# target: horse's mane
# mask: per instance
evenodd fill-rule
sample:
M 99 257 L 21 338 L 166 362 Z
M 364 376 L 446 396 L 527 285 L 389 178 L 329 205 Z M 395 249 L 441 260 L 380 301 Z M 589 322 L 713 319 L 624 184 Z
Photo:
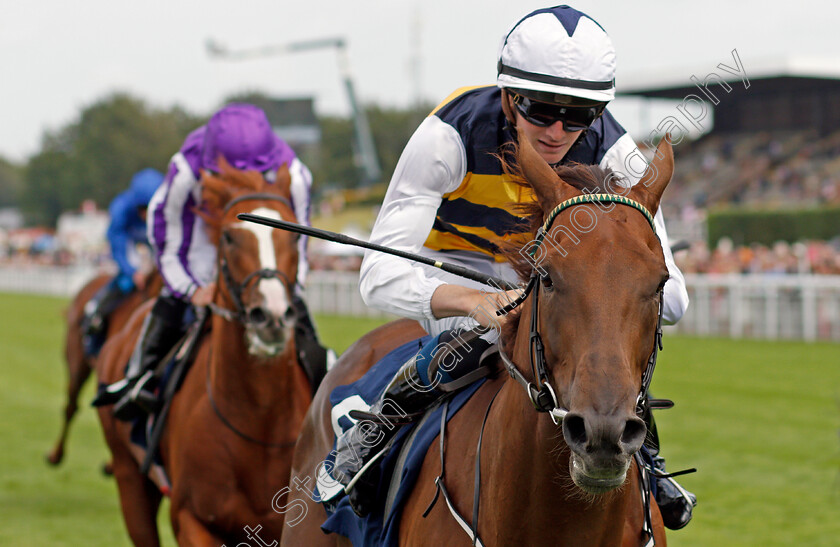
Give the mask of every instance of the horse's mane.
M 562 181 L 584 193 L 613 193 L 604 181 L 616 179 L 616 175 L 611 169 L 593 165 L 572 162 L 568 164 L 551 166 Z M 523 244 L 514 242 L 500 242 L 499 246 L 503 255 L 515 270 L 520 280 L 524 282 L 529 279 L 533 270 L 533 263 L 520 254 Z M 504 171 L 516 184 L 533 190 L 532 186 L 526 178 L 517 160 L 518 145 L 510 142 L 498 156 Z M 527 219 L 529 242 L 545 221 L 546 215 L 538 201 L 533 201 L 513 204 L 512 209 Z M 518 327 L 520 317 L 519 312 L 520 308 L 516 308 L 510 315 L 503 332 L 503 339 L 512 340 L 512 336 Z
M 258 193 L 267 193 L 281 195 L 288 198 L 291 179 L 287 164 L 278 168 L 276 181 L 272 183 L 268 182 L 261 172 L 238 170 L 232 167 L 222 158 L 219 164 L 220 171 L 217 175 L 205 170 L 201 177 L 202 195 L 202 202 L 195 212 L 206 222 L 211 241 L 218 243 L 221 226 L 227 204 L 240 195 Z

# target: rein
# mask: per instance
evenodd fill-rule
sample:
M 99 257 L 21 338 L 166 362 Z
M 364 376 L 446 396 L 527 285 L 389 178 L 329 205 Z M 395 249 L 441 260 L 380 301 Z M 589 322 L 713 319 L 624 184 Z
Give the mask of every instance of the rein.
M 499 355 L 510 376 L 523 386 L 529 399 L 537 411 L 548 413 L 556 426 L 569 411 L 560 406 L 555 392 L 550 383 L 544 352 L 544 346 L 538 330 L 539 302 L 540 287 L 543 281 L 534 265 L 530 279 L 523 292 L 519 297 L 504 307 L 497 311 L 497 315 L 504 315 L 522 304 L 529 294 L 533 293 L 533 302 L 530 321 L 529 346 L 529 356 L 534 382 L 529 381 L 505 352 L 502 343 L 498 344 Z M 623 196 L 608 194 L 585 194 L 562 202 L 551 211 L 538 231 L 530 254 L 533 258 L 559 213 L 574 206 L 590 203 L 616 203 L 636 209 L 644 215 L 656 235 L 656 229 L 653 216 L 642 204 Z M 636 404 L 636 414 L 641 414 L 656 363 L 658 352 L 662 347 L 662 338 L 663 288 L 659 288 L 659 310 L 653 348 L 642 377 L 642 383 Z
M 210 373 L 210 366 L 207 366 L 206 385 L 206 392 L 208 396 L 208 400 L 215 414 L 225 426 L 241 438 L 249 442 L 268 448 L 287 448 L 293 446 L 297 440 L 275 443 L 266 442 L 255 438 L 241 431 L 228 420 L 222 413 L 212 394 L 212 385 Z

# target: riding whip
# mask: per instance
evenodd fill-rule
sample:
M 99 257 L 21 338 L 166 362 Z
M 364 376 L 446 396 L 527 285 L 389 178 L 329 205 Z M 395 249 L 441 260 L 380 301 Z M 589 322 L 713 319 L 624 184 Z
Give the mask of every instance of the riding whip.
M 416 254 L 398 250 L 360 240 L 341 234 L 298 224 L 247 213 L 237 215 L 238 219 L 272 227 L 342 244 L 354 246 L 377 251 L 414 261 L 437 268 L 452 274 L 490 286 L 496 289 L 508 290 L 519 289 L 518 286 L 498 277 L 492 276 L 454 264 L 439 261 Z

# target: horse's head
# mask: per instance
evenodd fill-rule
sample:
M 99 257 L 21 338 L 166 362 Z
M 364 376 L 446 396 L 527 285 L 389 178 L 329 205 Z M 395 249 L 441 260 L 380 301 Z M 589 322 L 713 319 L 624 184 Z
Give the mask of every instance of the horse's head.
M 287 166 L 280 167 L 276 174 L 276 182 L 270 183 L 257 171 L 238 171 L 222 161 L 219 174 L 204 173 L 202 180 L 204 210 L 202 215 L 207 221 L 210 239 L 217 245 L 219 279 L 216 300 L 219 310 L 228 310 L 227 319 L 243 322 L 250 354 L 267 357 L 277 355 L 284 351 L 292 336 L 296 316 L 292 301 L 298 263 L 297 235 L 236 219 L 239 213 L 251 213 L 266 217 L 296 222 L 291 204 L 290 189 L 290 177 Z
M 531 212 L 545 230 L 530 247 L 526 257 L 517 264 L 523 272 L 536 273 L 535 285 L 528 301 L 510 327 L 517 328 L 516 343 L 519 362 L 539 352 L 529 342 L 529 335 L 538 332 L 544 347 L 545 378 L 556 394 L 557 415 L 562 415 L 562 434 L 570 450 L 570 473 L 575 483 L 587 493 L 602 493 L 623 485 L 633 455 L 642 445 L 647 431 L 637 412 L 644 376 L 657 339 L 662 291 L 668 272 L 660 242 L 654 231 L 653 218 L 673 171 L 673 152 L 667 137 L 658 147 L 655 158 L 641 182 L 631 188 L 622 187 L 615 176 L 593 165 L 550 169 L 523 137 L 516 156 L 523 176 L 533 189 L 540 209 Z M 599 198 L 588 194 L 612 194 Z M 534 371 L 522 371 L 533 378 Z

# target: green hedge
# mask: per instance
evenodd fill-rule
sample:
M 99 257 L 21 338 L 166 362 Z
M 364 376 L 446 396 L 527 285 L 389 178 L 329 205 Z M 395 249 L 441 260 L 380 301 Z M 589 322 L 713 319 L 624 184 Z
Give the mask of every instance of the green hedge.
M 710 212 L 707 223 L 709 245 L 713 247 L 723 237 L 729 237 L 737 244 L 759 243 L 769 245 L 781 240 L 792 243 L 803 240 L 828 240 L 840 234 L 840 208 L 814 208 L 802 210 L 725 210 Z

